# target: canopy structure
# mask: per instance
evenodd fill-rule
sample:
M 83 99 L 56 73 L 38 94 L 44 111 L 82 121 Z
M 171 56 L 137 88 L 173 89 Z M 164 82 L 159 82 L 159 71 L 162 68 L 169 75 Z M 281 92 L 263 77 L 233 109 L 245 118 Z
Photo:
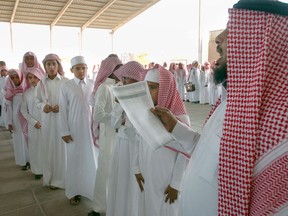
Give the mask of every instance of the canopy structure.
M 112 36 L 115 31 L 135 17 L 161 0 L 4 0 L 0 0 L 0 22 L 10 22 L 11 40 L 11 47 L 13 51 L 12 26 L 13 23 L 45 25 L 50 26 L 50 47 L 52 47 L 52 30 L 54 26 L 73 27 L 77 27 L 81 29 L 80 39 L 82 44 L 82 33 L 84 29 L 89 28 L 102 29 L 111 30 Z M 82 45 L 80 49 L 82 50 Z
M 56 26 L 80 27 L 82 31 L 86 28 L 109 29 L 113 32 L 126 23 L 159 1 L 160 0 L 4 0 L 0 0 L 0 6 L 1 10 L 0 17 L 0 22 L 21 23 L 29 24 L 50 25 L 51 27 Z

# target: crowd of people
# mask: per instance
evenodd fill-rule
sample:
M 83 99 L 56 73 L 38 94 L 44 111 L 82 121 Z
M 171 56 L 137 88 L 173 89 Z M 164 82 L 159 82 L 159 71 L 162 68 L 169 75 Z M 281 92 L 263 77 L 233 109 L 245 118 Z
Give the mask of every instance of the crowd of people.
M 12 133 L 15 162 L 23 170 L 30 170 L 35 176 L 35 180 L 43 179 L 43 185 L 53 190 L 64 189 L 70 205 L 78 205 L 84 196 L 93 202 L 93 209 L 87 216 L 99 216 L 102 212 L 109 216 L 134 216 L 245 215 L 288 215 L 287 163 L 288 153 L 288 119 L 287 115 L 288 109 L 287 97 L 288 93 L 288 51 L 287 47 L 288 29 L 288 4 L 275 1 L 240 0 L 229 12 L 229 21 L 226 29 L 215 38 L 220 58 L 211 64 L 207 61 L 201 66 L 197 60 L 186 66 L 182 63 L 171 63 L 169 68 L 153 62 L 147 70 L 137 61 L 122 62 L 116 54 L 111 54 L 101 62 L 97 76 L 94 80 L 87 78 L 87 63 L 84 56 L 76 56 L 71 59 L 71 68 L 74 78 L 70 79 L 66 78 L 59 56 L 53 53 L 47 54 L 41 64 L 34 53 L 30 51 L 24 54 L 19 69 L 8 69 L 4 61 L 0 61 L 1 114 L 0 123 Z M 113 91 L 115 87 L 122 88 L 142 82 L 146 85 L 153 104 L 150 110 L 160 121 L 173 140 L 165 144 L 154 150 L 141 131 L 137 130 Z M 195 103 L 214 105 L 205 123 L 201 134 L 191 128 L 184 101 Z M 184 85 L 190 81 L 196 86 L 193 92 L 187 92 Z M 136 91 L 134 96 L 144 93 Z M 154 130 L 152 126 L 144 130 Z
M 215 105 L 216 99 L 220 97 L 222 93 L 222 89 L 221 86 L 215 84 L 213 77 L 214 70 L 216 61 L 213 61 L 210 65 L 210 62 L 206 61 L 202 65 L 196 60 L 190 64 L 186 65 L 182 62 L 176 63 L 174 62 L 170 63 L 169 70 L 173 73 L 177 86 L 179 92 L 182 100 L 188 102 L 204 104 Z M 191 92 L 186 90 L 185 85 L 190 82 L 194 83 L 195 90 Z

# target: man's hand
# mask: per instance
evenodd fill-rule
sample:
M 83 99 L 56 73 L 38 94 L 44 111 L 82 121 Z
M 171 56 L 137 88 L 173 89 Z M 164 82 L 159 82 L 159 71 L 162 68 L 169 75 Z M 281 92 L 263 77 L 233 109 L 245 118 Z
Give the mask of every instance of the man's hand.
M 33 126 L 37 129 L 40 129 L 41 127 L 41 126 L 40 122 L 38 122 Z
M 44 107 L 43 111 L 46 113 L 48 113 L 52 111 L 52 107 L 50 105 L 46 104 Z
M 175 202 L 177 200 L 178 196 L 178 190 L 175 189 L 171 187 L 170 186 L 169 184 L 164 193 L 165 196 L 166 194 L 165 202 L 168 202 L 169 200 L 169 204 L 171 204 Z
M 57 105 L 52 108 L 52 112 L 57 113 L 59 112 L 59 105 Z
M 8 127 L 9 132 L 12 133 L 13 133 L 13 125 L 11 124 L 9 124 Z
M 150 109 L 152 113 L 158 116 L 163 124 L 167 131 L 171 133 L 173 130 L 177 122 L 177 120 L 175 116 L 174 116 L 170 110 L 164 107 L 155 107 Z
M 66 144 L 67 143 L 74 141 L 73 140 L 71 135 L 66 135 L 68 136 L 63 136 L 62 138 Z
M 144 180 L 144 179 L 141 173 L 137 174 L 135 174 L 136 179 L 138 184 L 141 191 L 142 193 L 144 190 L 144 186 L 143 188 Z

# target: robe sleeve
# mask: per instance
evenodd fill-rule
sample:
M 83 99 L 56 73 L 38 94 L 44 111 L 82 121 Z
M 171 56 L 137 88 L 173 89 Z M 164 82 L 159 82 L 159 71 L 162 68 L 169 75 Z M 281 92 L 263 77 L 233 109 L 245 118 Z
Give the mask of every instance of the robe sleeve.
M 107 98 L 109 98 L 110 91 L 109 91 L 108 87 L 104 85 L 100 85 L 97 91 L 96 92 L 95 98 L 95 102 L 93 118 L 94 122 L 99 123 L 110 123 L 111 121 L 111 113 L 109 113 L 105 112 L 106 102 L 107 104 Z
M 6 113 L 6 117 L 7 125 L 12 125 L 12 114 L 13 116 L 12 111 L 12 101 L 6 100 L 5 103 L 7 109 Z
M 115 104 L 111 113 L 111 124 L 113 128 L 118 129 L 119 129 L 122 124 L 123 118 L 123 113 L 124 111 L 122 107 L 119 103 L 115 103 Z
M 66 93 L 65 88 L 67 86 L 63 85 L 62 85 L 60 89 L 59 104 L 59 118 L 60 132 L 60 136 L 62 137 L 64 136 L 71 135 L 68 122 L 68 113 L 69 107 L 68 102 L 69 98 L 67 94 L 66 95 L 65 91 Z M 70 93 L 71 95 L 71 92 Z
M 26 119 L 28 123 L 34 126 L 38 121 L 31 115 L 30 115 L 28 107 L 28 103 L 27 103 L 29 95 L 27 91 L 23 94 L 23 96 L 20 107 L 20 111 L 25 119 Z M 33 94 L 32 96 L 34 96 Z
M 133 153 L 134 157 L 133 159 L 134 163 L 134 174 L 138 174 L 142 172 L 140 172 L 139 159 L 139 147 L 141 136 L 138 134 L 136 134 L 135 142 L 134 155 Z
M 186 167 L 188 163 L 188 159 L 182 154 L 180 153 L 179 152 L 173 169 L 172 178 L 170 184 L 171 187 L 180 191 L 181 187 L 182 180 L 185 172 Z
M 177 150 L 179 150 L 190 155 L 194 149 L 200 137 L 200 135 L 199 133 L 194 131 L 193 129 L 179 121 L 178 121 L 173 130 L 172 133 L 173 138 L 179 143 Z
M 36 99 L 34 100 L 36 100 L 36 104 L 37 108 L 41 110 L 42 113 L 44 109 L 44 107 L 46 104 L 43 100 L 42 91 L 40 86 L 40 82 L 42 81 L 39 81 L 36 87 L 35 95 Z

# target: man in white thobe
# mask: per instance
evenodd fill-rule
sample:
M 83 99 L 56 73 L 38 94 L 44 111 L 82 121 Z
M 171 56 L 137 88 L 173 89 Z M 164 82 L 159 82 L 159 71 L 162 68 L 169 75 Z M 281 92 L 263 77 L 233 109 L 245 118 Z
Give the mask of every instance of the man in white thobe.
M 59 114 L 60 134 L 66 143 L 67 162 L 67 166 L 65 186 L 65 192 L 66 196 L 70 201 L 70 205 L 76 205 L 80 203 L 80 195 L 92 200 L 94 199 L 94 190 L 97 165 L 97 154 L 96 149 L 93 143 L 91 127 L 92 115 L 92 110 L 89 101 L 94 84 L 94 80 L 86 78 L 87 72 L 87 66 L 84 57 L 80 56 L 76 56 L 71 59 L 71 70 L 74 75 L 74 78 L 68 81 L 61 86 L 60 93 L 60 109 Z

